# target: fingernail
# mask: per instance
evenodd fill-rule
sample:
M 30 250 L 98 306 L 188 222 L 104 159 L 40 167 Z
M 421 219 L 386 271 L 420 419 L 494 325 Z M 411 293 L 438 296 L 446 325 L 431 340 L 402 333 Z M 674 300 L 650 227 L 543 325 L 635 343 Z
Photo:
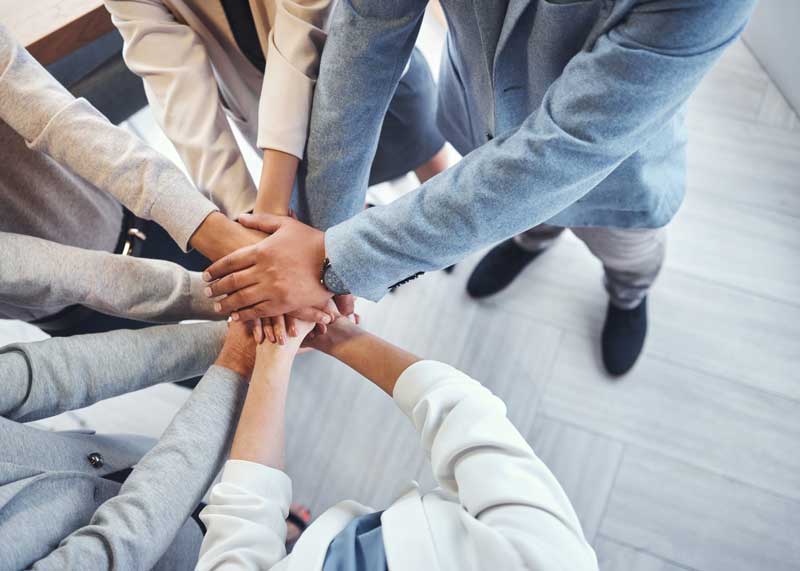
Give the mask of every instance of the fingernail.
M 279 341 L 280 345 L 284 345 L 285 343 L 285 339 L 283 335 L 282 334 L 279 338 Z
M 232 313 L 231 315 L 231 319 L 234 321 L 238 321 L 240 318 L 239 314 L 237 313 Z
M 205 295 L 210 298 L 213 297 L 213 293 L 210 287 L 208 287 L 204 289 L 204 291 Z
M 331 321 L 331 316 L 327 314 L 325 314 L 322 319 L 323 323 L 326 324 L 330 323 Z
M 292 327 L 290 330 L 290 335 L 294 337 L 298 336 L 297 335 L 297 331 L 295 327 Z
M 212 279 L 211 275 L 208 271 L 204 271 L 202 275 L 204 281 L 208 282 L 212 281 Z
M 221 310 L 221 304 L 219 303 L 214 303 L 213 307 L 216 312 L 220 312 Z

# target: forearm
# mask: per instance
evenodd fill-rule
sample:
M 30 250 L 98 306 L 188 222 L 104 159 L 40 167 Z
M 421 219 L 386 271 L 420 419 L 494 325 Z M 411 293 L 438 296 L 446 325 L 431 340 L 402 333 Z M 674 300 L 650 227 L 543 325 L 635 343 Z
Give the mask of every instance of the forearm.
M 304 184 L 298 185 L 298 214 L 300 219 L 319 229 L 325 230 L 363 210 L 371 165 L 377 146 L 383 120 L 414 45 L 426 4 L 426 0 L 398 0 L 394 2 L 355 1 L 340 3 L 332 14 L 330 28 L 335 31 L 326 41 L 314 96 L 306 156 L 308 166 Z
M 268 213 L 286 216 L 289 212 L 289 206 L 299 163 L 299 159 L 295 156 L 284 152 L 272 149 L 264 149 L 263 161 L 258 193 L 254 213 Z
M 257 231 L 245 228 L 220 212 L 212 212 L 200 225 L 190 239 L 190 245 L 212 261 L 216 260 L 242 247 L 254 244 L 263 238 L 264 234 Z
M 48 339 L 40 342 L 11 345 L 0 349 L 0 368 L 4 389 L 0 394 L 0 415 L 22 422 L 28 422 L 90 405 L 101 400 L 163 382 L 176 381 L 203 374 L 213 361 L 221 346 L 225 330 L 223 322 L 185 325 L 167 325 L 138 331 L 120 330 L 107 333 Z
M 186 319 L 217 319 L 211 302 L 203 293 L 205 285 L 199 273 L 190 272 L 176 264 L 160 260 L 143 259 L 72 247 L 29 236 L 0 232 L 0 296 L 6 302 L 22 307 L 50 308 L 54 312 L 70 305 L 79 304 L 106 314 L 153 322 L 174 322 Z
M 544 95 L 541 105 L 519 125 L 498 125 L 498 137 L 476 149 L 450 169 L 385 208 L 368 210 L 326 230 L 326 252 L 337 274 L 354 294 L 377 302 L 393 284 L 417 272 L 444 268 L 474 251 L 554 217 L 587 194 L 664 129 L 681 129 L 675 118 L 703 76 L 741 29 L 752 1 L 737 2 L 697 2 L 677 11 L 670 2 L 644 3 L 613 29 L 599 37 L 591 48 L 576 54 Z M 325 185 L 344 188 L 346 172 L 333 165 L 314 193 L 324 193 Z M 636 198 L 622 191 L 611 208 L 630 209 L 626 201 Z M 634 204 L 641 212 L 656 211 L 656 197 Z M 686 28 L 686 34 L 674 34 L 674 30 Z
M 392 396 L 396 382 L 403 372 L 414 363 L 420 361 L 420 358 L 372 334 L 361 329 L 345 319 L 341 319 L 329 328 L 328 340 L 321 350 L 347 365 L 368 379 L 390 396 Z
M 124 483 L 118 495 L 102 504 L 94 514 L 89 524 L 71 534 L 46 558 L 36 563 L 33 569 L 150 569 L 157 561 L 181 526 L 191 514 L 221 467 L 245 390 L 245 380 L 235 372 L 216 365 L 208 371 L 166 430 L 156 446 L 144 456 Z
M 230 459 L 253 462 L 281 470 L 284 463 L 284 431 L 285 405 L 291 368 L 296 351 L 297 340 L 289 346 L 266 343 L 259 346 L 254 369 L 244 406 L 239 421 L 231 450 Z

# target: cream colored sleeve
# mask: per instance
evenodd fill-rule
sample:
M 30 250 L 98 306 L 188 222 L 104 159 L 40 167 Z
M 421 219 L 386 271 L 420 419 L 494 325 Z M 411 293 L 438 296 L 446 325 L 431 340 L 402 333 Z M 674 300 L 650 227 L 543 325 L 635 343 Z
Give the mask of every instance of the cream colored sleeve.
M 463 509 L 463 522 L 477 547 L 488 533 L 500 538 L 508 545 L 508 554 L 516 552 L 521 569 L 569 569 L 573 571 L 597 571 L 597 561 L 593 550 L 584 537 L 579 520 L 568 498 L 556 478 L 538 457 L 507 417 L 504 403 L 479 383 L 451 366 L 435 361 L 419 361 L 406 369 L 395 384 L 393 399 L 418 429 L 437 481 L 441 487 L 457 497 Z
M 105 4 L 124 40 L 123 56 L 128 67 L 143 79 L 148 100 L 158 122 L 175 147 L 196 186 L 226 213 L 231 216 L 251 210 L 255 202 L 256 187 L 248 172 L 221 103 L 218 87 L 206 49 L 200 38 L 189 26 L 179 22 L 160 0 L 105 0 Z
M 327 35 L 325 31 L 334 0 L 277 0 L 276 15 L 269 38 L 264 79 L 259 107 L 258 146 L 263 149 L 275 149 L 302 158 L 306 141 L 314 89 L 323 48 Z

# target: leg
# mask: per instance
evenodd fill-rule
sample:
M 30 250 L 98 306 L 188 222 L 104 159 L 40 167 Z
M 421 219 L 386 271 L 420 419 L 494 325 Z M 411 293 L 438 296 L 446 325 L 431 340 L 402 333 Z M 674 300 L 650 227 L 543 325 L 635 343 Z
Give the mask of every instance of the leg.
M 605 285 L 610 298 L 601 340 L 603 364 L 609 373 L 616 376 L 624 374 L 632 368 L 641 352 L 647 332 L 647 293 L 657 276 L 663 263 L 665 252 L 666 233 L 665 228 L 651 229 L 574 228 L 573 231 L 602 262 L 605 270 Z
M 539 253 L 550 247 L 565 229 L 562 227 L 545 224 L 540 224 L 516 236 L 512 239 L 519 247 L 531 253 Z
M 654 282 L 662 266 L 665 257 L 666 237 L 666 228 L 650 229 L 580 228 L 572 228 L 573 232 L 603 264 L 605 275 L 605 286 L 612 304 L 621 309 L 629 310 L 637 307 L 646 296 L 649 289 Z
M 376 154 L 371 168 L 369 184 L 373 185 L 400 177 L 414 169 L 421 183 L 447 168 L 446 157 L 444 150 L 445 140 L 436 127 L 435 112 L 437 103 L 436 98 L 436 86 L 424 56 L 416 48 L 412 53 L 407 70 L 400 81 L 383 122 Z
M 540 224 L 516 236 L 501 243 L 490 251 L 478 264 L 469 279 L 467 286 L 467 293 L 474 298 L 481 298 L 498 293 L 512 283 L 527 265 L 553 244 L 565 228 L 544 224 Z

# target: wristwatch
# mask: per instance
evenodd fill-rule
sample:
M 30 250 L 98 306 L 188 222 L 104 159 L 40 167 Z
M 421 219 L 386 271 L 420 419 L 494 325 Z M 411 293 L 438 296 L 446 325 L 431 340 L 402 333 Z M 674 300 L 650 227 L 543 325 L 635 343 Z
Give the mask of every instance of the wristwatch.
M 350 292 L 339 277 L 335 272 L 332 267 L 330 260 L 326 257 L 323 262 L 320 280 L 321 284 L 329 291 L 336 295 L 345 295 L 350 293 Z

